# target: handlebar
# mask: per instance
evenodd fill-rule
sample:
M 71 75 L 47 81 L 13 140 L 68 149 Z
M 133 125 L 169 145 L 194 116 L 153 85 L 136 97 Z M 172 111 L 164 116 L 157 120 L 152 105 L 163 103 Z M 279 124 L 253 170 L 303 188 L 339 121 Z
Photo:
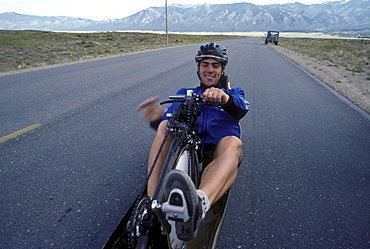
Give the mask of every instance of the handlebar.
M 169 96 L 169 100 L 162 101 L 161 100 L 160 105 L 177 102 L 184 102 L 191 101 L 196 103 L 200 103 L 202 101 L 203 97 L 202 95 L 194 94 L 193 90 L 188 90 L 186 95 L 184 94 L 175 95 L 171 95 Z
M 210 105 L 215 106 L 219 106 L 214 104 L 206 102 L 202 102 L 203 98 L 203 95 L 194 94 L 194 91 L 192 90 L 187 90 L 187 94 L 171 95 L 169 96 L 169 100 L 162 101 L 161 100 L 160 105 L 177 102 L 192 102 L 198 104 Z

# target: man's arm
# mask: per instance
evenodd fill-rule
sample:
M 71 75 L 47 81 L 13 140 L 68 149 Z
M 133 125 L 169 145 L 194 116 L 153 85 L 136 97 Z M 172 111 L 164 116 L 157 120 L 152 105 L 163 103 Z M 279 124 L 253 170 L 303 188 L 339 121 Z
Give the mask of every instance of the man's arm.
M 234 119 L 239 120 L 243 118 L 245 116 L 249 109 L 249 107 L 247 108 L 243 108 L 237 105 L 236 104 L 233 100 L 234 99 L 232 95 L 228 95 L 230 96 L 228 102 L 225 104 L 220 106 L 224 109 L 224 110 L 230 114 Z M 246 103 L 245 106 L 247 106 Z
M 229 96 L 229 97 L 228 101 L 224 104 L 220 106 L 227 112 L 235 119 L 239 120 L 243 118 L 245 116 L 249 109 L 249 102 L 245 99 L 243 90 L 239 88 L 234 88 L 232 89 L 226 91 L 228 92 L 226 92 Z
M 159 105 L 159 101 L 158 97 L 153 97 L 148 99 L 141 104 L 139 105 L 138 109 L 143 117 L 148 121 L 149 121 L 151 127 L 155 129 L 157 129 L 159 125 L 162 120 L 162 117 L 164 113 L 164 109 L 163 107 Z

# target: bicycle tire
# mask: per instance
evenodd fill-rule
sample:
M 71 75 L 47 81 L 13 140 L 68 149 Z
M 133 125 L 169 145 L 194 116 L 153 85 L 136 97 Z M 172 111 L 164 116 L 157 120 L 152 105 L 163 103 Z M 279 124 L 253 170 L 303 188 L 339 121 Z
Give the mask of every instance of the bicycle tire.
M 198 187 L 200 179 L 200 174 L 198 166 L 199 166 L 199 161 L 198 156 L 194 148 L 190 146 L 184 145 L 180 142 L 182 138 L 175 138 L 170 147 L 166 161 L 162 170 L 162 174 L 158 182 L 158 186 L 163 186 L 165 177 L 171 170 L 176 168 L 178 163 L 182 156 L 184 151 L 188 151 L 188 155 L 193 155 L 190 160 L 193 167 L 191 167 L 191 172 L 186 171 L 192 179 L 196 187 Z M 154 192 L 153 198 L 159 200 L 160 202 L 164 201 L 163 188 L 159 187 L 161 188 L 156 189 L 155 194 Z
M 173 165 L 172 164 L 172 169 L 178 169 L 183 171 L 187 173 L 192 179 L 196 187 L 199 183 L 200 174 L 198 166 L 199 166 L 198 156 L 193 146 L 185 145 L 186 146 L 180 145 L 178 150 L 175 149 L 176 153 L 169 153 L 169 158 L 168 156 L 169 161 L 172 161 Z M 186 242 L 178 239 L 175 230 L 171 230 L 171 233 L 167 235 L 168 239 L 169 247 L 172 248 L 186 248 Z M 175 227 L 175 222 L 170 222 L 172 227 Z M 171 156 L 173 159 L 171 160 Z

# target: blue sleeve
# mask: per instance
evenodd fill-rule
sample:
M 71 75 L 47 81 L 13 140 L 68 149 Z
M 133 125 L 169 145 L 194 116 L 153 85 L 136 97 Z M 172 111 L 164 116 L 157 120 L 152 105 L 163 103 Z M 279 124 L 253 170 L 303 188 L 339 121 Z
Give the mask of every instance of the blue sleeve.
M 222 105 L 222 108 L 232 116 L 233 118 L 238 120 L 244 117 L 249 110 L 249 106 L 250 106 L 249 102 L 245 99 L 244 91 L 240 88 L 236 87 L 225 91 L 230 97 L 228 102 L 224 105 Z

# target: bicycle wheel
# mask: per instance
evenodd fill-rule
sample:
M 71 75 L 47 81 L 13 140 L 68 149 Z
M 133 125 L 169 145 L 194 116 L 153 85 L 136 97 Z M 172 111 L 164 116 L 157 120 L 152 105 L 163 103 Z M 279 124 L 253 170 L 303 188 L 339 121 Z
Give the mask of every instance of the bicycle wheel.
M 193 181 L 194 184 L 197 188 L 199 185 L 200 178 L 198 154 L 193 146 L 184 146 L 178 156 L 178 158 L 174 167 L 172 168 L 181 170 L 187 173 Z
M 161 203 L 165 202 L 164 189 L 165 178 L 170 171 L 174 169 L 179 169 L 187 173 L 191 178 L 194 182 L 195 186 L 198 187 L 200 178 L 198 158 L 195 148 L 195 144 L 191 144 L 185 141 L 185 136 L 175 137 L 171 145 L 164 165 L 162 171 L 156 190 L 152 198 L 157 200 Z M 173 248 L 180 249 L 186 248 L 186 242 L 183 241 L 177 238 L 176 229 L 175 230 L 176 225 L 175 221 L 171 220 L 166 220 L 172 229 L 169 228 L 167 236 L 169 248 Z
M 174 160 L 175 164 L 174 163 L 173 169 L 177 169 L 186 172 L 191 178 L 196 186 L 198 186 L 199 178 L 200 178 L 199 174 L 198 161 L 198 157 L 194 147 L 187 145 L 181 148 L 180 152 L 176 155 L 176 159 Z M 177 238 L 176 229 L 171 229 L 171 231 L 168 235 L 168 241 L 171 248 L 186 248 L 186 242 Z M 168 220 L 168 221 L 172 228 L 176 228 L 176 222 L 173 220 Z

